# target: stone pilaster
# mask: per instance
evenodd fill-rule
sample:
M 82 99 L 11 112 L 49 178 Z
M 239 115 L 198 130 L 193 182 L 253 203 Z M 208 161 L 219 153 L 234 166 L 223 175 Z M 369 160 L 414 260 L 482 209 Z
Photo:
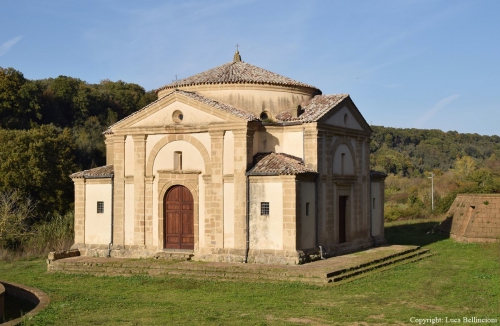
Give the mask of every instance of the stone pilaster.
M 114 153 L 113 148 L 114 141 L 111 135 L 106 135 L 105 141 L 106 149 L 106 165 L 110 165 L 113 164 Z
M 145 216 L 145 182 L 146 148 L 146 135 L 133 135 L 134 147 L 134 245 L 145 245 L 145 229 L 146 225 Z
M 307 167 L 312 169 L 318 171 L 318 131 L 315 126 L 312 126 L 304 130 L 304 154 L 305 162 L 304 162 Z
M 371 211 L 372 201 L 370 197 L 371 192 L 370 169 L 370 142 L 371 142 L 370 138 L 365 138 L 363 144 L 364 142 L 364 154 L 362 171 L 364 183 L 363 182 L 364 196 L 364 205 L 363 203 L 366 225 L 367 232 L 365 233 L 367 237 L 370 235 L 371 231 L 370 229 L 371 225 L 370 221 L 371 217 Z
M 234 187 L 234 235 L 235 239 L 234 248 L 243 249 L 246 247 L 246 236 L 247 224 L 246 220 L 247 208 L 247 198 L 246 177 L 245 173 L 252 162 L 253 140 L 254 130 L 242 129 L 244 130 L 234 130 Z
M 125 230 L 124 226 L 125 220 L 125 136 L 113 136 L 113 148 L 114 156 L 113 154 L 114 176 L 114 207 L 113 211 L 114 215 L 113 240 L 114 246 L 124 246 L 124 234 Z
M 146 176 L 145 179 L 145 237 L 145 242 L 146 246 L 153 246 L 153 188 L 154 176 Z
M 295 176 L 290 176 L 285 178 L 284 176 L 282 186 L 283 184 L 283 250 L 297 250 L 297 218 L 300 218 L 300 211 L 297 207 L 297 189 L 296 180 Z
M 337 208 L 335 205 L 336 199 L 334 191 L 333 174 L 333 138 L 330 134 L 326 140 L 326 177 L 321 178 L 320 196 L 325 202 L 325 208 L 320 211 L 324 211 L 323 223 L 319 225 L 320 234 L 322 234 L 319 241 L 319 245 L 325 246 L 334 244 L 335 218 L 335 211 Z M 323 187 L 325 195 L 323 197 L 323 191 Z
M 85 244 L 85 179 L 83 178 L 73 179 L 75 187 L 75 214 L 74 218 L 75 238 L 75 244 Z
M 204 175 L 202 176 L 205 188 L 205 208 L 204 221 L 200 221 L 200 223 L 204 223 L 204 234 L 205 240 L 204 242 L 206 247 L 215 247 L 216 243 L 215 236 L 214 237 L 215 229 L 215 219 L 212 218 L 213 211 L 212 206 L 212 175 Z
M 362 157 L 363 159 L 363 142 L 361 138 L 357 138 L 356 141 L 355 157 L 356 163 L 356 169 L 354 172 L 357 177 L 357 182 L 353 185 L 354 191 L 354 220 L 353 218 L 354 224 L 352 230 L 354 231 L 353 238 L 359 238 L 365 236 L 365 218 L 363 204 L 364 190 L 362 186 L 363 182 L 363 175 L 362 171 L 363 163 Z
M 208 131 L 211 139 L 211 161 L 212 181 L 209 188 L 210 196 L 206 199 L 210 199 L 208 207 L 208 218 L 212 227 L 211 232 L 211 245 L 215 242 L 215 246 L 219 248 L 224 248 L 224 218 L 223 214 L 224 208 L 223 183 L 223 164 L 224 132 L 219 130 L 217 131 Z

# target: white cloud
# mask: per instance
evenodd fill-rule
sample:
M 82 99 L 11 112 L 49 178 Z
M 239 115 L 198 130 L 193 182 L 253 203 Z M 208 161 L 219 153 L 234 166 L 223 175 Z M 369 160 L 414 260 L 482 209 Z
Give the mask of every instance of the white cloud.
M 0 56 L 2 56 L 11 50 L 12 47 L 23 38 L 22 34 L 21 36 L 18 36 L 12 39 L 7 41 L 0 45 Z
M 424 128 L 425 123 L 428 121 L 440 111 L 452 102 L 461 96 L 461 94 L 453 94 L 437 102 L 433 107 L 433 108 L 427 111 L 420 117 L 415 121 L 415 127 L 418 128 Z

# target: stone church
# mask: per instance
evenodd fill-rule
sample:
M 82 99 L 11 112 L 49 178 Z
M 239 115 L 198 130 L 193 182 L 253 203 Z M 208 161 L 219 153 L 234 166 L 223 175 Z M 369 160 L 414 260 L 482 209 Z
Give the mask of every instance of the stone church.
M 346 253 L 384 243 L 383 195 L 385 174 L 369 170 L 369 144 L 372 131 L 348 94 L 323 95 L 319 89 L 244 62 L 236 51 L 233 61 L 157 89 L 158 99 L 133 114 L 110 126 L 105 132 L 107 165 L 71 174 L 75 187 L 75 247 L 82 255 L 124 257 L 157 257 L 172 253 L 189 253 L 193 260 L 260 263 L 299 264 L 320 258 Z

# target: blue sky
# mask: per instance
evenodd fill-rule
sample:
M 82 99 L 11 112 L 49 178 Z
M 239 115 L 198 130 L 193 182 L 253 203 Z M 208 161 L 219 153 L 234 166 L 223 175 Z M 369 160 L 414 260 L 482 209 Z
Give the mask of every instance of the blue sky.
M 103 79 L 122 80 L 139 84 L 147 90 L 155 89 L 171 82 L 177 76 L 181 79 L 231 61 L 238 43 L 243 61 L 318 87 L 326 94 L 349 93 L 369 124 L 393 127 L 451 130 L 488 135 L 500 135 L 500 1 L 494 0 L 306 0 L 260 0 L 194 1 L 68 0 L 48 1 L 23 0 L 9 1 L 0 1 L 0 67 L 14 67 L 30 79 L 40 79 L 65 75 L 96 83 Z

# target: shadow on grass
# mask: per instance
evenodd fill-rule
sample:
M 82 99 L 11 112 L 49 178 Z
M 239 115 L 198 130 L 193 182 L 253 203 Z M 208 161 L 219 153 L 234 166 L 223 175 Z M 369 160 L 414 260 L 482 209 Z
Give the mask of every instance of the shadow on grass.
M 437 231 L 436 227 L 441 223 L 437 221 L 428 221 L 416 222 L 412 221 L 404 224 L 398 224 L 386 226 L 385 231 L 385 237 L 389 244 L 425 246 L 440 241 L 450 238 L 448 234 Z

